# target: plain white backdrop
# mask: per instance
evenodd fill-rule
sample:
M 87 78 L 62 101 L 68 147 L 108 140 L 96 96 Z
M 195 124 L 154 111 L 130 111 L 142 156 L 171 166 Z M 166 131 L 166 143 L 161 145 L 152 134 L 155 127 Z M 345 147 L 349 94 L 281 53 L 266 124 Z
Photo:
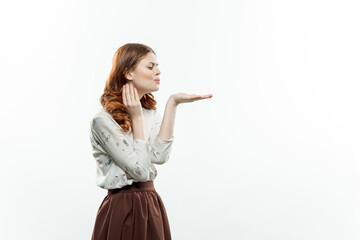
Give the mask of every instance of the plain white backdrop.
M 0 6 L 1 42 L 0 100 L 1 104 L 1 166 L 0 239 L 32 239 L 37 240 L 90 239 L 97 211 L 107 192 L 95 185 L 95 165 L 89 138 L 91 118 L 100 105 L 99 99 L 110 71 L 113 54 L 121 45 L 131 42 L 144 43 L 155 50 L 161 73 L 160 91 L 154 93 L 159 111 L 163 114 L 166 100 L 173 93 L 213 94 L 213 98 L 179 105 L 176 114 L 172 154 L 167 164 L 157 166 L 158 171 L 155 186 L 166 207 L 174 240 L 304 240 L 360 240 L 360 93 L 360 61 L 359 6 L 357 1 L 335 1 L 315 0 L 293 1 L 284 0 L 196 1 L 42 1 L 2 1 Z

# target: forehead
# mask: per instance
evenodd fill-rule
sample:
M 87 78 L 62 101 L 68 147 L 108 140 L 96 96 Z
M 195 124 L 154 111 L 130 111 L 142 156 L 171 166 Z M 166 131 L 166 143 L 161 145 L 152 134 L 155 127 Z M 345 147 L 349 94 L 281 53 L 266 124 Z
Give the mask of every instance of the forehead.
M 141 61 L 142 64 L 150 64 L 150 62 L 157 64 L 159 63 L 157 63 L 157 59 L 156 55 L 151 52 L 149 52 Z

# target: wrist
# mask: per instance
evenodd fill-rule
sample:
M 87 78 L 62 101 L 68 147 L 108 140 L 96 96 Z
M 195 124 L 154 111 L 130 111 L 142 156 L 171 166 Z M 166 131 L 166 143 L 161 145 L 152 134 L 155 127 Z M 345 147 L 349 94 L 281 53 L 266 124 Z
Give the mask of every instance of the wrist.
M 144 119 L 143 115 L 139 115 L 139 116 L 132 117 L 132 121 L 143 121 Z
M 176 102 L 172 96 L 170 96 L 167 102 L 167 105 L 169 105 L 173 107 L 177 107 L 178 104 Z

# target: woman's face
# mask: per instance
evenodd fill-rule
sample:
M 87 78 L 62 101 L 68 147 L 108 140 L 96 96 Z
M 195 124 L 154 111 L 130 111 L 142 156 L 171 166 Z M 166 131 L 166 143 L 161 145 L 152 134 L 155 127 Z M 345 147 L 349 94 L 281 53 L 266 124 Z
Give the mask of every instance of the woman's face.
M 160 79 L 159 77 L 160 71 L 157 65 L 158 65 L 156 55 L 151 52 L 149 52 L 139 63 L 134 72 L 130 72 L 125 75 L 129 84 L 131 80 L 137 90 L 140 100 L 144 94 L 151 92 L 158 91 L 159 89 L 159 82 L 155 81 Z

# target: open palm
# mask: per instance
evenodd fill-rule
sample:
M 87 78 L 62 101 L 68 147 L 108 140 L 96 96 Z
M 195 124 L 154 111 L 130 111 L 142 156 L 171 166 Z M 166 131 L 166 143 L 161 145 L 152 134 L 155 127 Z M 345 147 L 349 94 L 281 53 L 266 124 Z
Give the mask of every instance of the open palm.
M 178 94 L 172 94 L 171 96 L 173 99 L 176 105 L 180 104 L 181 103 L 191 102 L 195 101 L 200 100 L 211 98 L 213 97 L 213 94 L 200 95 L 196 94 L 176 93 Z

